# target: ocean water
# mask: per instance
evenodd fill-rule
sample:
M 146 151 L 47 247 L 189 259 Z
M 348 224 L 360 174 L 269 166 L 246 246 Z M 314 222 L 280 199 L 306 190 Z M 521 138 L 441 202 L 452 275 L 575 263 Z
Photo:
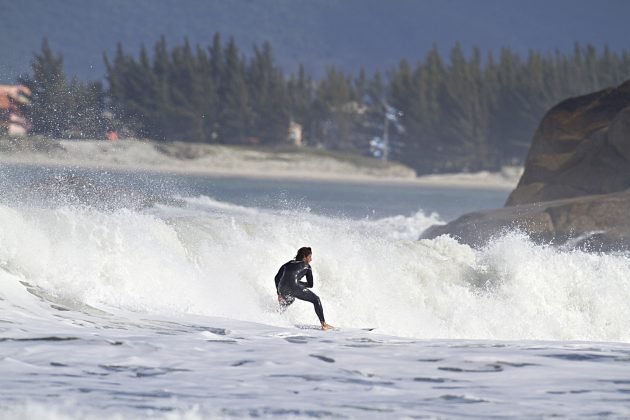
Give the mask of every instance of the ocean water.
M 508 192 L 441 189 L 378 185 L 267 181 L 103 172 L 70 171 L 108 185 L 122 185 L 176 198 L 181 204 L 159 204 L 138 211 L 122 205 L 108 211 L 89 205 L 18 202 L 9 192 L 65 170 L 10 167 L 1 169 L 0 222 L 0 418 L 37 419 L 297 417 L 380 418 L 523 417 L 626 417 L 630 415 L 630 260 L 627 254 L 592 254 L 537 245 L 518 232 L 508 232 L 478 251 L 447 237 L 417 241 L 422 230 L 468 211 L 501 205 Z M 311 305 L 298 301 L 284 313 L 278 313 L 272 276 L 304 244 L 313 247 L 314 291 L 321 297 L 327 320 L 339 330 L 324 332 L 309 327 L 318 323 Z

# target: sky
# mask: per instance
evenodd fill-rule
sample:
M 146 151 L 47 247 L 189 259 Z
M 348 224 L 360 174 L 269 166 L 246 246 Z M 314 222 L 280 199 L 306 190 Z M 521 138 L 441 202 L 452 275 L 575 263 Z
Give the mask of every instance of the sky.
M 234 37 L 244 54 L 250 54 L 253 46 L 268 41 L 272 44 L 277 61 L 289 73 L 295 72 L 301 62 L 315 78 L 323 75 L 327 67 L 334 66 L 353 73 L 363 66 L 370 72 L 391 68 L 403 58 L 416 63 L 436 44 L 445 57 L 458 40 L 468 52 L 476 44 L 485 52 L 497 52 L 505 46 L 524 54 L 531 49 L 547 53 L 555 51 L 571 52 L 575 42 L 590 43 L 600 48 L 605 44 L 615 51 L 630 50 L 630 1 L 616 0 L 587 1 L 583 0 L 386 0 L 133 0 L 24 0 L 18 1 L 0 0 L 0 8 L 5 33 L 0 38 L 0 83 L 13 83 L 19 74 L 29 72 L 33 54 L 40 50 L 42 38 L 47 36 L 54 51 L 63 54 L 66 72 L 83 80 L 95 80 L 104 78 L 103 53 L 111 55 L 120 41 L 128 52 L 137 53 L 141 43 L 151 47 L 163 33 L 171 46 L 181 44 L 186 36 L 194 44 L 209 45 L 215 32 L 220 32 L 224 38 Z

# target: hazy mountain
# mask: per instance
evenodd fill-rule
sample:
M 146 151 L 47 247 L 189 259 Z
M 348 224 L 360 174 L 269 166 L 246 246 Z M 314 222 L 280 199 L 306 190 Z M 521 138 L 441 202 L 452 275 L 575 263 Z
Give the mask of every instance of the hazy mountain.
M 418 61 L 435 42 L 445 55 L 458 39 L 467 50 L 476 43 L 485 51 L 507 46 L 524 53 L 530 48 L 542 51 L 571 50 L 575 41 L 602 46 L 607 43 L 614 50 L 627 49 L 630 32 L 627 19 L 630 14 L 630 2 L 611 0 L 532 0 L 525 2 L 502 0 L 473 1 L 469 0 L 238 0 L 102 0 L 24 0 L 18 1 L 0 0 L 0 12 L 3 24 L 0 39 L 0 82 L 13 82 L 18 74 L 29 71 L 32 54 L 40 49 L 42 37 L 48 37 L 52 48 L 64 54 L 66 70 L 82 79 L 98 79 L 104 76 L 103 51 L 112 54 L 118 41 L 135 54 L 142 42 L 151 47 L 163 33 L 171 45 L 180 44 L 186 35 L 192 43 L 209 44 L 214 32 L 218 31 L 226 37 L 233 36 L 246 55 L 253 45 L 270 41 L 279 62 L 289 71 L 293 72 L 301 61 L 314 76 L 321 75 L 327 65 L 355 71 L 362 65 L 369 70 L 390 68 L 402 58 Z

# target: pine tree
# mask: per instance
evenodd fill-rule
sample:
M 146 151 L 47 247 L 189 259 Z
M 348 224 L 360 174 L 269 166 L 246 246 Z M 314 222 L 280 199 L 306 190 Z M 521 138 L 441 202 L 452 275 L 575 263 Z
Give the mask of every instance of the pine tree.
M 203 134 L 203 141 L 208 142 L 215 142 L 215 128 L 218 124 L 218 95 L 212 71 L 212 64 L 206 50 L 198 46 L 197 49 L 197 70 L 199 74 L 199 79 L 197 87 L 196 103 L 195 106 L 198 110 L 201 121 Z
M 102 116 L 105 104 L 105 92 L 101 82 L 90 82 L 84 83 L 73 80 L 68 87 L 69 98 L 68 127 L 71 131 L 71 136 L 78 138 L 102 138 L 106 130 L 106 125 Z
M 252 112 L 251 133 L 255 136 L 264 144 L 271 144 L 280 142 L 285 140 L 290 117 L 290 104 L 282 71 L 274 65 L 271 46 L 269 43 L 264 43 L 262 49 L 255 47 L 253 57 L 248 67 L 247 82 L 250 101 Z
M 317 135 L 322 144 L 333 149 L 351 151 L 355 151 L 357 144 L 357 139 L 352 135 L 356 133 L 356 102 L 352 102 L 356 95 L 353 90 L 351 81 L 343 72 L 332 67 L 327 70 L 326 78 L 320 82 L 316 89 L 313 106 L 315 119 L 320 122 Z
M 225 69 L 224 76 L 221 82 L 223 89 L 220 99 L 222 104 L 220 118 L 219 141 L 223 143 L 240 143 L 244 141 L 248 135 L 248 130 L 250 126 L 250 118 L 251 114 L 247 88 L 245 77 L 245 65 L 239 55 L 238 49 L 233 39 L 230 39 L 224 50 L 225 62 Z
M 306 73 L 304 66 L 300 64 L 297 77 L 291 76 L 287 83 L 287 88 L 290 106 L 291 118 L 308 129 L 312 120 L 313 85 L 313 81 Z
M 69 83 L 63 69 L 63 56 L 53 54 L 47 39 L 43 39 L 41 53 L 35 55 L 32 64 L 33 74 L 22 79 L 22 83 L 29 86 L 32 92 L 32 102 L 26 110 L 26 115 L 33 125 L 32 132 L 51 137 L 93 138 L 102 136 L 106 130 L 102 117 L 104 106 L 104 92 L 101 82 L 93 82 L 83 83 L 73 79 Z
M 33 125 L 32 132 L 40 134 L 57 137 L 62 137 L 69 127 L 71 100 L 66 76 L 63 70 L 63 58 L 61 54 L 55 55 L 50 48 L 47 38 L 43 39 L 40 53 L 35 55 L 32 65 L 33 74 L 22 81 L 32 90 L 32 105 L 28 110 L 27 115 Z
M 205 137 L 203 119 L 205 103 L 204 93 L 199 88 L 202 82 L 202 76 L 188 40 L 185 39 L 184 45 L 173 49 L 171 56 L 171 65 L 168 77 L 169 106 L 167 116 L 168 120 L 165 129 L 166 137 L 171 140 L 203 141 Z

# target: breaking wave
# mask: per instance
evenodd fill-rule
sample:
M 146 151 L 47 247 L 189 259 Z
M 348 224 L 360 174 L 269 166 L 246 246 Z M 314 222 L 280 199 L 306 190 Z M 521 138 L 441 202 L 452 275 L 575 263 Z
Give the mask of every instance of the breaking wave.
M 310 245 L 314 251 L 315 292 L 321 296 L 328 322 L 343 327 L 376 327 L 380 333 L 421 338 L 529 339 L 630 341 L 630 308 L 626 302 L 630 291 L 630 260 L 627 255 L 599 254 L 563 250 L 534 244 L 517 232 L 498 238 L 479 251 L 445 236 L 430 240 L 416 240 L 420 232 L 440 220 L 438 215 L 424 213 L 373 220 L 340 219 L 311 214 L 307 209 L 268 210 L 233 205 L 204 196 L 184 199 L 184 207 L 160 205 L 141 211 L 122 209 L 110 211 L 68 206 L 48 209 L 0 205 L 0 306 L 24 305 L 18 291 L 27 289 L 49 304 L 94 308 L 105 312 L 126 311 L 223 317 L 281 326 L 317 321 L 311 305 L 297 302 L 283 315 L 276 311 L 273 277 L 280 265 L 290 259 L 300 246 Z

